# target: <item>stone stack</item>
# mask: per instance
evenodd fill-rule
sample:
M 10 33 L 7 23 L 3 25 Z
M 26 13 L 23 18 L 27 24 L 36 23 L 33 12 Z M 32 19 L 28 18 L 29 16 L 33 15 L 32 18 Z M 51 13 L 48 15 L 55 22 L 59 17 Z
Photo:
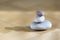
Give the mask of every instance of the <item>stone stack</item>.
M 34 19 L 35 20 L 31 23 L 30 28 L 34 30 L 43 30 L 50 29 L 52 27 L 52 23 L 48 20 L 46 20 L 44 15 L 44 11 L 39 11 L 41 10 L 37 11 L 36 16 Z

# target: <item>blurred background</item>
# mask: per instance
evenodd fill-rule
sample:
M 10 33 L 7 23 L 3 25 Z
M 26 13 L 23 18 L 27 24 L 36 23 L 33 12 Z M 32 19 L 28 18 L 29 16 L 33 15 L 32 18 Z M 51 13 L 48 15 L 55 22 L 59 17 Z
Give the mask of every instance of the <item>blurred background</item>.
M 11 30 L 9 29 L 13 30 L 11 29 L 16 30 L 20 30 L 18 31 L 22 30 L 20 31 L 26 30 L 25 28 L 24 30 L 23 27 L 27 28 L 25 27 L 29 27 L 30 24 L 33 20 L 35 16 L 36 12 L 36 10 L 44 10 L 45 12 L 46 19 L 51 21 L 53 25 L 52 27 L 53 29 L 56 28 L 60 28 L 60 0 L 0 0 L 0 31 L 3 32 L 1 31 L 5 31 Z M 9 30 L 4 29 L 7 27 L 9 28 L 6 28 Z M 28 33 L 27 33 L 28 35 L 30 34 Z M 23 29 L 19 29 L 20 28 L 21 28 Z M 27 29 L 27 31 L 28 30 L 30 29 Z M 13 33 L 14 33 L 14 32 L 13 31 Z M 25 34 L 26 34 L 26 33 L 25 32 Z M 22 35 L 21 34 L 21 36 L 22 36 Z M 23 36 L 24 36 L 24 35 L 23 34 Z M 30 37 L 31 37 L 31 36 L 30 35 Z

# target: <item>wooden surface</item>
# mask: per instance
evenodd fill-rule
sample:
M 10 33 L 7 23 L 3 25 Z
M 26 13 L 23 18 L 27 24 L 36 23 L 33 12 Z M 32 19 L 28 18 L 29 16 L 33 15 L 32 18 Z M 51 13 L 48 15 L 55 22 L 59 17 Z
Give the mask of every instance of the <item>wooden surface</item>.
M 35 11 L 26 12 L 22 12 L 18 11 L 19 12 L 15 11 L 16 12 L 12 11 L 8 11 L 10 12 L 4 11 L 3 13 L 1 10 L 0 17 L 0 40 L 57 40 L 58 39 L 59 40 L 60 38 L 59 39 L 60 35 L 60 30 L 59 32 L 60 28 L 59 30 L 60 26 L 60 17 L 59 19 L 60 15 L 60 12 L 58 11 L 45 11 L 46 15 L 45 14 L 46 18 L 46 19 L 50 20 L 53 24 L 52 28 L 48 30 L 44 31 L 34 31 L 29 28 L 30 23 L 32 22 L 35 15 Z M 24 13 L 26 14 L 23 14 Z
M 60 30 L 59 32 L 60 28 L 60 7 L 59 9 L 60 5 L 60 1 L 59 0 L 55 1 L 57 0 L 45 0 L 47 1 L 43 0 L 32 0 L 34 1 L 30 0 L 0 0 L 0 40 L 60 40 Z M 36 10 L 40 10 L 38 9 L 44 9 L 45 13 L 46 19 L 51 21 L 53 25 L 51 29 L 44 31 L 35 31 L 30 29 L 29 26 L 30 24 L 33 20 L 35 16 Z

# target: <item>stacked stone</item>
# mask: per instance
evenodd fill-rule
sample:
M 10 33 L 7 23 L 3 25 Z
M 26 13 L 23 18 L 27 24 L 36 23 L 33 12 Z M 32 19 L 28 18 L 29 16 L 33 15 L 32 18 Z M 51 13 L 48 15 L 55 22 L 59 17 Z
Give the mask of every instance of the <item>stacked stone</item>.
M 44 15 L 44 11 L 40 10 L 39 9 L 36 13 L 36 17 L 35 17 L 33 22 L 31 23 L 30 28 L 34 30 L 43 30 L 50 29 L 52 27 L 52 23 L 48 20 L 46 20 Z

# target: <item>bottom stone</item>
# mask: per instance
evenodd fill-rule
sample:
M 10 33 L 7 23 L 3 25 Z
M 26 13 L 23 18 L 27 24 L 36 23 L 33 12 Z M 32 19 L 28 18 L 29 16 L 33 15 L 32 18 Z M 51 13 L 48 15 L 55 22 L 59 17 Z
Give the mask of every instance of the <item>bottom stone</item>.
M 43 30 L 50 29 L 52 27 L 52 23 L 50 21 L 46 20 L 45 21 L 41 23 L 37 23 L 33 22 L 31 23 L 30 28 L 34 30 Z

